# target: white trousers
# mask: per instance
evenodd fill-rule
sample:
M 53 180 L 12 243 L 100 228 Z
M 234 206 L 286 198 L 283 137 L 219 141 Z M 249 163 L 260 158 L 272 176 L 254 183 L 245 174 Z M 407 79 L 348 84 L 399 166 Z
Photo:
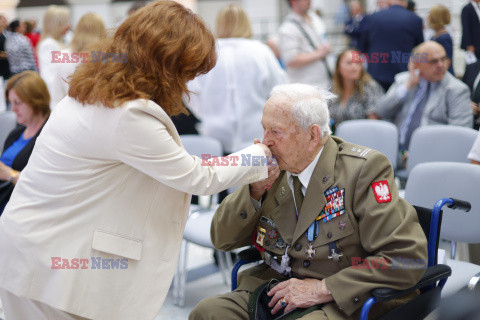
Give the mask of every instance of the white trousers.
M 65 312 L 54 308 L 46 304 L 26 298 L 19 297 L 1 288 L 0 289 L 0 295 L 1 303 L 5 316 L 5 320 L 88 320 L 88 319 Z

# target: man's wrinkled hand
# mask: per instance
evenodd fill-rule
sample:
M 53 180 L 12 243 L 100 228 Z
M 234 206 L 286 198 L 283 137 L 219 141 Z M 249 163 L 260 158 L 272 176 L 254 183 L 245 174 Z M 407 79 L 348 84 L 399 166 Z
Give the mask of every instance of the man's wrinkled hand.
M 321 280 L 309 278 L 301 280 L 299 279 L 293 278 L 280 283 L 273 287 L 273 288 L 266 294 L 272 298 L 268 306 L 272 308 L 272 314 L 275 314 L 279 311 L 284 308 L 284 314 L 296 308 L 308 308 L 312 306 L 329 302 L 334 299 L 326 287 L 325 280 Z M 286 303 L 285 307 L 282 306 L 282 300 Z

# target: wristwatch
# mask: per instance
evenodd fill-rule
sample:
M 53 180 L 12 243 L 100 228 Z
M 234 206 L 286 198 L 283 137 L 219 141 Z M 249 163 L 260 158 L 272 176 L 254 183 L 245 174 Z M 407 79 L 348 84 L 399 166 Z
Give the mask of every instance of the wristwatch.
M 17 179 L 20 174 L 20 172 L 15 170 L 12 170 L 10 173 L 10 175 L 9 182 L 12 183 Z

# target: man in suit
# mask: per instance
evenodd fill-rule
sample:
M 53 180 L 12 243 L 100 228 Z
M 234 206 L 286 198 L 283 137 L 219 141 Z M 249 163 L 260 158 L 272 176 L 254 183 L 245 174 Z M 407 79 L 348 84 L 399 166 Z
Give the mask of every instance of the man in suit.
M 474 53 L 479 60 L 480 58 L 480 0 L 471 0 L 462 10 L 461 17 L 462 27 L 462 31 L 461 48 L 467 51 Z
M 411 136 L 416 128 L 423 125 L 446 124 L 469 127 L 473 126 L 473 115 L 470 106 L 470 90 L 466 85 L 447 72 L 450 62 L 442 45 L 432 41 L 427 41 L 413 50 L 412 61 L 409 67 L 410 71 L 399 74 L 395 78 L 395 82 L 386 94 L 378 103 L 376 107 L 376 113 L 380 118 L 391 121 L 398 126 L 400 135 L 399 140 L 401 150 L 408 150 Z
M 406 9 L 408 0 L 390 0 L 390 6 L 387 10 L 382 10 L 364 18 L 364 27 L 361 35 L 359 49 L 368 56 L 368 66 L 367 70 L 378 83 L 387 91 L 390 86 L 394 81 L 394 76 L 399 73 L 407 70 L 408 60 L 408 56 L 414 47 L 423 42 L 423 28 L 422 19 L 412 12 Z M 378 60 L 376 56 L 383 57 Z
M 379 287 L 405 289 L 414 285 L 424 273 L 423 266 L 405 271 L 400 262 L 410 258 L 420 262 L 426 259 L 426 240 L 412 206 L 398 196 L 398 191 L 394 181 L 393 169 L 384 155 L 374 150 L 349 143 L 330 135 L 328 107 L 323 93 L 308 85 L 290 84 L 275 87 L 263 110 L 264 143 L 271 149 L 282 171 L 271 187 L 262 183 L 255 183 L 240 188 L 224 200 L 215 214 L 211 229 L 212 242 L 218 249 L 229 250 L 253 244 L 260 250 L 265 262 L 241 273 L 239 277 L 239 286 L 235 291 L 201 301 L 190 315 L 190 320 L 217 319 L 216 315 L 222 315 L 222 319 L 248 319 L 252 292 L 271 278 L 285 280 L 269 291 L 269 306 L 276 315 L 298 308 L 307 308 L 311 313 L 300 319 L 358 319 L 361 306 L 368 298 L 372 289 Z M 389 301 L 374 307 L 373 313 L 378 316 L 395 306 Z
M 480 61 L 467 65 L 462 81 L 470 88 L 471 92 L 471 105 L 474 116 L 474 124 L 473 128 L 479 131 L 480 123 Z

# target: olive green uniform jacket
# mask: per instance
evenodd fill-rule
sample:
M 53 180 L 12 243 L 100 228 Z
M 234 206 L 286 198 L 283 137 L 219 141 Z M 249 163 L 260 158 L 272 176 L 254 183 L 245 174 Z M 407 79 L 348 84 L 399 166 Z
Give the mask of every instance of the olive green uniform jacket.
M 399 197 L 391 165 L 384 155 L 368 148 L 352 144 L 331 136 L 327 141 L 310 180 L 297 221 L 292 191 L 288 186 L 286 173 L 282 172 L 264 198 L 260 210 L 256 210 L 250 198 L 248 186 L 243 186 L 224 200 L 216 212 L 211 225 L 211 239 L 216 248 L 226 251 L 256 243 L 261 247 L 280 257 L 284 253 L 287 245 L 293 277 L 326 279 L 326 284 L 334 298 L 334 302 L 326 304 L 323 308 L 329 319 L 344 319 L 357 318 L 362 305 L 369 298 L 371 290 L 378 287 L 405 289 L 414 285 L 423 275 L 427 259 L 427 241 L 419 223 L 414 207 Z M 325 193 L 335 187 L 344 193 L 336 205 L 345 212 L 327 222 L 319 221 L 318 237 L 311 243 L 315 252 L 306 250 L 311 247 L 305 233 L 311 224 L 333 204 L 327 200 Z M 240 276 L 238 290 L 252 291 L 262 283 L 272 278 L 283 279 L 281 275 L 265 264 L 244 271 Z M 343 255 L 337 263 L 329 258 L 329 242 L 334 242 L 337 248 Z M 377 316 L 397 305 L 398 301 L 376 306 Z

